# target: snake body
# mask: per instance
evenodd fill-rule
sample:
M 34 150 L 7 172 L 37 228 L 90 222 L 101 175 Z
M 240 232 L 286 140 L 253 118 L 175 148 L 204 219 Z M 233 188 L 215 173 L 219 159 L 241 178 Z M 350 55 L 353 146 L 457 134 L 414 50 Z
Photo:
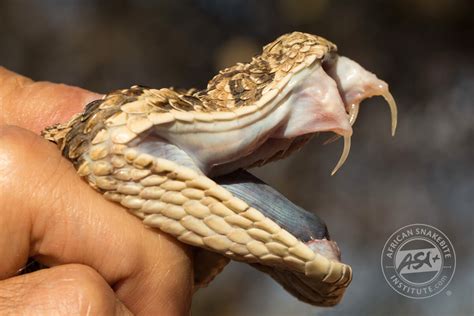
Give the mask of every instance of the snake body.
M 107 94 L 104 98 L 88 104 L 84 111 L 65 123 L 49 127 L 42 133 L 45 138 L 57 143 L 64 156 L 72 162 L 81 176 L 107 199 L 119 203 L 149 226 L 158 228 L 187 244 L 198 247 L 195 262 L 195 283 L 197 287 L 206 286 L 230 259 L 248 263 L 269 274 L 297 298 L 314 305 L 330 306 L 338 303 L 352 278 L 351 267 L 340 262 L 339 248 L 330 239 L 320 219 L 296 206 L 268 186 L 241 170 L 283 158 L 302 147 L 317 131 L 334 131 L 344 137 L 346 145 L 352 131 L 350 127 L 355 119 L 353 105 L 372 95 L 382 94 L 388 99 L 394 115 L 390 94 L 380 80 L 376 83 L 382 91 L 354 94 L 340 98 L 342 109 L 330 109 L 328 113 L 318 110 L 310 121 L 301 103 L 310 95 L 318 99 L 311 87 L 314 78 L 333 72 L 335 77 L 327 91 L 347 89 L 349 82 L 338 76 L 336 46 L 327 40 L 314 35 L 296 32 L 284 35 L 264 47 L 262 53 L 247 63 L 240 63 L 222 71 L 212 79 L 205 90 L 154 89 L 137 86 Z M 341 59 L 341 65 L 358 70 L 355 66 Z M 327 117 L 335 117 L 334 123 L 327 123 Z M 346 147 L 340 165 L 349 151 Z

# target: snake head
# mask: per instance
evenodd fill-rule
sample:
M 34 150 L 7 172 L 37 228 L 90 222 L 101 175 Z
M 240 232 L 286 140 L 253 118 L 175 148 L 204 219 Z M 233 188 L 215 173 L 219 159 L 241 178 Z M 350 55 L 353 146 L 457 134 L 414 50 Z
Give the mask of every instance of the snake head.
M 335 45 L 318 36 L 296 32 L 282 36 L 264 48 L 262 54 L 254 58 L 251 63 L 244 65 L 240 64 L 222 71 L 210 82 L 204 96 L 205 101 L 209 96 L 213 96 L 218 100 L 229 100 L 224 105 L 236 114 L 235 122 L 214 122 L 225 129 L 234 131 L 225 134 L 225 145 L 217 142 L 214 150 L 207 148 L 204 154 L 188 140 L 176 139 L 200 164 L 210 174 L 216 175 L 229 173 L 237 169 L 263 165 L 268 162 L 283 158 L 302 147 L 317 132 L 332 132 L 336 134 L 331 140 L 344 137 L 344 150 L 332 174 L 340 168 L 348 157 L 353 131 L 352 126 L 357 118 L 360 103 L 367 98 L 380 95 L 388 102 L 391 113 L 391 133 L 395 133 L 397 122 L 397 107 L 386 83 L 351 59 L 337 54 Z M 203 139 L 196 142 L 201 145 Z M 216 138 L 221 135 L 213 133 Z
M 319 36 L 297 32 L 284 35 L 264 47 L 262 53 L 245 64 L 241 63 L 223 70 L 212 79 L 204 90 L 151 89 L 138 86 L 116 91 L 88 105 L 85 110 L 66 123 L 51 127 L 43 133 L 44 137 L 57 143 L 65 156 L 72 161 L 80 174 L 109 200 L 119 203 L 144 221 L 146 225 L 157 228 L 175 237 L 180 241 L 204 250 L 203 255 L 197 256 L 196 287 L 208 284 L 230 259 L 246 262 L 269 274 L 291 293 L 300 299 L 311 304 L 328 306 L 337 304 L 352 278 L 351 267 L 340 262 L 339 248 L 329 237 L 325 224 L 319 217 L 298 207 L 272 188 L 240 170 L 264 164 L 270 161 L 283 158 L 302 147 L 317 132 L 333 132 L 344 138 L 344 150 L 334 172 L 342 166 L 349 153 L 351 138 L 360 103 L 366 98 L 381 94 L 388 101 L 392 116 L 392 134 L 396 128 L 397 110 L 387 84 L 346 57 L 338 57 L 335 45 Z

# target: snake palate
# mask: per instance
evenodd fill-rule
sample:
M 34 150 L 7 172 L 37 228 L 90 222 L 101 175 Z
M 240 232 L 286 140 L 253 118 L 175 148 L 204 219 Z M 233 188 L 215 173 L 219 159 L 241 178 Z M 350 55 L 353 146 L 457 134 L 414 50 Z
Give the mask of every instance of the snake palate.
M 112 92 L 86 106 L 85 110 L 64 123 L 51 126 L 42 132 L 45 138 L 56 143 L 64 156 L 72 162 L 81 176 L 107 199 L 119 203 L 149 226 L 157 228 L 185 243 L 196 247 L 195 258 L 195 288 L 206 286 L 230 260 L 245 262 L 270 275 L 295 297 L 312 305 L 330 306 L 338 303 L 352 278 L 352 268 L 342 262 L 337 244 L 330 238 L 323 220 L 292 203 L 279 193 L 244 170 L 284 158 L 301 148 L 318 132 L 331 132 L 344 138 L 344 151 L 333 173 L 341 167 L 349 154 L 352 126 L 356 120 L 360 102 L 369 97 L 380 95 L 386 99 L 391 109 L 393 134 L 396 128 L 397 116 L 396 106 L 386 83 L 348 58 L 338 56 L 336 46 L 324 38 L 306 33 L 295 32 L 283 35 L 263 48 L 262 53 L 247 63 L 239 63 L 218 73 L 203 90 L 155 89 L 138 86 Z

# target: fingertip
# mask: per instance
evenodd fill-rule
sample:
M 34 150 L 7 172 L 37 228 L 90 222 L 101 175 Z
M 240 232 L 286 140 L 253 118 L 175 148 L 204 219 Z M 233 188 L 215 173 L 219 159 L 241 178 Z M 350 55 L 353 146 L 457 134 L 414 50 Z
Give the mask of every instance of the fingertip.
M 77 87 L 43 81 L 35 82 L 31 79 L 13 72 L 0 66 L 0 108 L 1 110 L 0 123 L 20 126 L 38 133 L 47 126 L 65 121 L 74 114 L 79 112 L 90 102 L 97 99 L 101 99 L 102 95 Z
M 75 114 L 82 111 L 87 104 L 102 97 L 102 95 L 77 87 L 47 82 L 35 82 L 24 88 L 17 100 L 13 102 L 22 102 L 22 108 L 16 111 L 21 111 L 21 116 L 20 126 L 27 128 L 36 133 L 40 132 L 46 127 L 57 123 L 61 123 L 66 121 Z

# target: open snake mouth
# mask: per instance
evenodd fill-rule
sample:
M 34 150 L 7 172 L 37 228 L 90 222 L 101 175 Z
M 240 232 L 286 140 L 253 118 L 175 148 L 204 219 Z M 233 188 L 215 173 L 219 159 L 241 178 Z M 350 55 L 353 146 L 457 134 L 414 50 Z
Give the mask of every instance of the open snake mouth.
M 269 265 L 243 257 L 228 256 L 233 259 L 247 262 L 270 275 L 288 291 L 303 301 L 318 305 L 332 305 L 337 303 L 351 278 L 350 267 L 340 263 L 341 255 L 338 246 L 330 237 L 326 225 L 322 219 L 294 204 L 277 191 L 249 173 L 245 169 L 264 164 L 271 160 L 280 159 L 300 148 L 317 132 L 333 132 L 345 139 L 343 152 L 332 174 L 338 170 L 348 157 L 353 124 L 356 120 L 360 103 L 365 99 L 379 94 L 388 101 L 392 117 L 392 135 L 395 131 L 397 120 L 397 108 L 386 83 L 351 60 L 344 57 L 332 56 L 306 70 L 288 82 L 288 89 L 282 91 L 282 97 L 258 112 L 231 122 L 214 123 L 212 130 L 198 124 L 191 129 L 188 125 L 177 123 L 172 127 L 160 126 L 148 133 L 144 133 L 129 143 L 129 147 L 151 155 L 169 160 L 212 178 L 216 183 L 276 224 L 287 233 L 310 249 L 313 255 L 324 257 L 325 262 L 330 262 L 327 267 L 314 267 L 316 276 L 308 276 L 308 271 L 303 273 L 268 261 Z M 199 272 L 199 283 L 206 284 L 217 274 L 216 270 Z M 216 260 L 210 265 L 210 256 L 204 256 L 208 266 L 217 265 Z M 244 124 L 245 118 L 253 123 Z M 286 250 L 280 250 L 283 257 Z
M 253 155 L 259 158 L 253 165 L 263 164 L 270 160 L 281 158 L 298 149 L 307 142 L 313 133 L 320 131 L 331 131 L 337 134 L 326 143 L 333 141 L 342 136 L 344 140 L 344 146 L 342 154 L 332 173 L 333 176 L 346 160 L 350 151 L 352 128 L 357 118 L 360 104 L 364 99 L 380 95 L 388 102 L 391 115 L 391 134 L 395 134 L 397 123 L 397 107 L 386 83 L 348 58 L 335 55 L 328 55 L 321 67 L 317 67 L 292 90 L 292 94 L 281 106 L 291 105 L 291 111 L 286 120 L 267 140 L 265 144 L 243 159 L 249 159 Z M 341 253 L 335 241 L 331 240 L 326 224 L 320 217 L 301 208 L 285 198 L 282 194 L 244 170 L 233 172 L 213 179 L 236 196 L 263 213 L 310 248 L 313 252 L 335 262 L 341 262 Z M 298 274 L 259 264 L 252 264 L 256 268 L 269 274 L 287 290 L 300 299 L 313 304 L 331 305 L 340 299 L 339 287 L 335 286 L 334 292 L 318 293 L 323 286 L 310 281 Z M 351 280 L 342 274 L 339 278 L 347 285 Z M 322 302 L 319 297 L 325 297 Z M 280 151 L 279 146 L 285 149 Z
M 150 226 L 172 235 L 182 242 L 204 249 L 195 253 L 195 287 L 206 286 L 230 259 L 245 262 L 269 274 L 294 296 L 310 304 L 328 306 L 337 304 L 351 280 L 351 267 L 340 262 L 340 250 L 330 237 L 326 225 L 319 217 L 300 208 L 270 186 L 248 173 L 246 169 L 285 157 L 302 147 L 317 132 L 332 132 L 344 138 L 344 149 L 332 175 L 342 166 L 350 151 L 352 126 L 356 122 L 360 102 L 369 97 L 380 95 L 386 99 L 391 110 L 393 135 L 397 124 L 397 108 L 386 83 L 351 60 L 337 55 L 335 45 L 317 36 L 296 32 L 281 37 L 264 47 L 262 53 L 247 64 L 238 64 L 222 71 L 212 79 L 205 90 L 150 89 L 138 86 L 114 92 L 88 105 L 83 113 L 76 115 L 69 122 L 48 128 L 43 133 L 44 137 L 57 143 L 66 157 L 72 161 L 82 176 L 107 199 L 119 203 Z

